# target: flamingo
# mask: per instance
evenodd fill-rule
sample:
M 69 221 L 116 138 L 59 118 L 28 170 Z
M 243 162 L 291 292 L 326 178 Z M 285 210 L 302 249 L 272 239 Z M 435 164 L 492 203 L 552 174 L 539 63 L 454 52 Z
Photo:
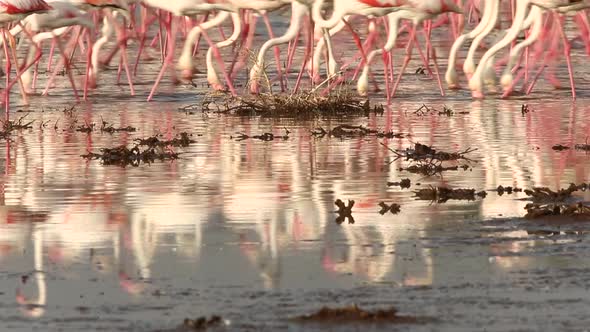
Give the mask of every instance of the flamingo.
M 475 69 L 475 65 L 473 61 L 473 57 L 478 46 L 483 38 L 490 33 L 494 26 L 499 14 L 500 0 L 485 0 L 484 3 L 483 14 L 479 23 L 471 32 L 460 35 L 455 41 L 450 49 L 447 71 L 445 75 L 445 79 L 450 89 L 455 89 L 459 87 L 457 73 L 455 67 L 458 51 L 467 39 L 473 39 L 473 41 L 467 55 L 463 68 L 469 79 Z
M 9 37 L 9 32 L 7 32 L 5 25 L 11 22 L 19 21 L 32 14 L 37 13 L 45 12 L 53 8 L 43 0 L 2 0 L 0 3 L 0 24 L 2 27 L 2 38 L 4 50 L 4 54 L 6 58 L 6 82 L 4 104 L 5 102 L 5 117 L 7 122 L 9 119 L 9 92 L 12 85 L 10 79 L 11 62 L 9 57 L 8 48 L 6 44 Z M 21 76 L 17 67 L 17 80 Z
M 540 7 L 546 10 L 553 10 L 558 9 L 562 12 L 578 11 L 585 8 L 588 8 L 589 4 L 585 1 L 555 0 L 520 0 L 516 2 L 515 15 L 512 25 L 503 38 L 486 52 L 481 59 L 479 64 L 476 69 L 473 76 L 469 81 L 469 86 L 472 92 L 473 98 L 483 98 L 483 78 L 491 65 L 489 62 L 493 59 L 494 55 L 502 49 L 507 46 L 517 37 L 523 26 L 526 16 L 527 11 L 531 5 Z M 564 39 L 566 60 L 568 65 L 568 71 L 570 75 L 570 81 L 572 89 L 572 95 L 575 100 L 575 85 L 573 79 L 573 74 L 569 52 L 569 44 L 560 25 L 562 37 Z M 507 83 L 508 79 L 504 81 Z
M 357 90 L 360 95 L 366 96 L 369 84 L 368 81 L 370 64 L 374 57 L 383 53 L 391 51 L 395 45 L 397 39 L 399 19 L 411 19 L 415 26 L 424 20 L 431 19 L 436 16 L 445 12 L 451 12 L 462 13 L 461 9 L 451 0 L 443 0 L 438 8 L 435 6 L 425 12 L 423 9 L 403 9 L 387 15 L 389 23 L 389 32 L 387 41 L 383 48 L 378 50 L 372 51 L 368 56 L 362 73 L 358 81 Z M 393 90 L 393 94 L 409 61 L 410 50 L 407 55 Z M 409 42 L 408 49 L 409 51 L 412 45 L 416 28 L 414 27 Z M 440 86 L 440 77 L 439 84 L 442 95 L 443 93 L 442 86 Z

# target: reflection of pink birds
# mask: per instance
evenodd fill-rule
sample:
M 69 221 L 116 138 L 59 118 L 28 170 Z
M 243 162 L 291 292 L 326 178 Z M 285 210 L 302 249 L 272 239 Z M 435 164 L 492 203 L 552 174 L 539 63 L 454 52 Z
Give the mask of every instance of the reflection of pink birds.
M 30 14 L 47 11 L 53 8 L 43 0 L 0 0 L 0 24 L 4 24 L 15 21 L 21 20 Z M 6 79 L 5 96 L 4 103 L 5 101 L 6 120 L 8 120 L 9 104 L 9 93 L 11 84 L 10 79 L 10 75 L 11 65 L 6 40 L 7 35 L 6 30 L 2 27 L 2 37 L 6 62 Z

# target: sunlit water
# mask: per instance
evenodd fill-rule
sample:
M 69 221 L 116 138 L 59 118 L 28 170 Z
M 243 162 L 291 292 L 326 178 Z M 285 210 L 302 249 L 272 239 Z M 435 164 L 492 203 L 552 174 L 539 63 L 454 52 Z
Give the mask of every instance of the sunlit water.
M 122 330 L 145 331 L 176 329 L 184 318 L 218 314 L 226 320 L 228 330 L 327 330 L 322 326 L 297 325 L 289 319 L 318 309 L 323 305 L 342 306 L 354 303 L 370 309 L 394 305 L 404 314 L 435 319 L 420 325 L 331 326 L 326 329 L 431 330 L 579 330 L 590 325 L 586 310 L 590 300 L 587 288 L 590 265 L 590 227 L 583 222 L 558 225 L 524 220 L 524 194 L 500 195 L 490 191 L 485 199 L 437 203 L 416 200 L 413 191 L 432 185 L 493 191 L 498 185 L 522 187 L 547 186 L 553 189 L 590 180 L 590 155 L 577 150 L 553 151 L 552 145 L 585 143 L 590 134 L 590 107 L 584 73 L 578 76 L 580 100 L 572 104 L 567 90 L 552 91 L 542 84 L 531 98 L 472 102 L 465 91 L 449 92 L 446 98 L 437 97 L 436 82 L 422 75 L 408 75 L 400 95 L 382 116 L 308 120 L 244 118 L 197 111 L 186 113 L 179 107 L 204 101 L 203 75 L 196 82 L 198 87 L 164 85 L 154 103 L 143 102 L 158 68 L 156 59 L 139 74 L 136 97 L 128 97 L 126 86 L 107 86 L 116 79 L 112 70 L 105 73 L 106 82 L 70 115 L 61 111 L 73 102 L 62 81 L 47 97 L 31 97 L 30 113 L 11 113 L 13 120 L 25 115 L 34 128 L 14 133 L 0 148 L 0 328 L 7 331 L 54 330 L 67 331 Z M 105 147 L 132 145 L 135 139 L 160 134 L 169 139 L 181 132 L 190 132 L 197 143 L 174 150 L 182 154 L 177 161 L 122 168 L 85 160 L 79 155 Z M 411 164 L 387 150 L 407 148 L 417 141 L 451 153 L 476 148 L 468 157 L 474 161 L 448 164 L 470 167 L 429 177 L 398 170 Z M 340 124 L 354 124 L 405 135 L 397 139 L 312 137 L 311 131 L 318 127 L 330 129 Z M 335 199 L 355 200 L 354 224 L 336 224 Z M 289 139 L 269 142 L 235 139 L 235 134 L 284 133 L 289 130 Z M 424 103 L 441 110 L 444 104 L 456 112 L 455 116 L 418 115 L 413 112 Z M 136 133 L 102 133 L 98 128 L 103 120 L 121 127 L 136 126 Z M 380 201 L 402 205 L 399 215 L 378 214 Z M 411 178 L 412 188 L 388 187 L 387 182 Z M 98 124 L 90 135 L 74 130 L 85 122 Z M 521 104 L 527 103 L 533 111 L 522 115 Z M 590 195 L 581 193 L 576 198 L 587 201 Z M 559 69 L 565 85 L 567 73 Z M 545 231 L 563 232 L 549 237 Z

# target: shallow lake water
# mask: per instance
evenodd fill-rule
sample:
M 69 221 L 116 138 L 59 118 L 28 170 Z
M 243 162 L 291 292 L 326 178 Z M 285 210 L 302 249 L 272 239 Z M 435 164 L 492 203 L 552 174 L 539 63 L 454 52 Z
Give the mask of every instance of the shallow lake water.
M 577 330 L 589 327 L 590 224 L 581 221 L 554 223 L 524 219 L 527 196 L 521 193 L 499 195 L 494 191 L 499 185 L 526 188 L 546 186 L 554 190 L 590 180 L 590 154 L 577 150 L 555 151 L 552 146 L 582 144 L 590 137 L 590 97 L 584 72 L 577 77 L 579 100 L 572 103 L 567 90 L 549 90 L 544 84 L 530 97 L 471 101 L 466 91 L 450 92 L 444 98 L 437 95 L 435 82 L 419 75 L 408 75 L 399 97 L 381 114 L 307 120 L 242 117 L 180 108 L 206 99 L 202 75 L 196 80 L 197 86 L 164 84 L 155 102 L 145 103 L 149 84 L 137 84 L 137 96 L 129 97 L 125 86 L 113 86 L 115 70 L 105 72 L 105 84 L 70 113 L 62 111 L 74 102 L 62 83 L 47 97 L 33 96 L 29 107 L 13 107 L 12 120 L 34 121 L 31 129 L 20 130 L 0 145 L 0 329 L 8 331 L 174 331 L 188 318 L 220 314 L 225 324 L 217 330 L 257 331 L 396 330 L 442 331 Z M 108 166 L 79 157 L 88 152 L 121 145 L 133 146 L 134 139 L 160 134 L 168 140 L 181 132 L 190 133 L 196 142 L 173 151 L 180 153 L 180 159 L 131 167 Z M 354 304 L 369 309 L 395 306 L 401 314 L 425 318 L 420 324 L 308 325 L 290 319 L 316 311 L 323 306 L 338 307 Z M 477 149 L 467 155 L 472 160 L 447 163 L 468 166 L 430 177 L 399 170 L 412 164 L 388 150 L 405 149 L 418 142 L 449 152 Z M 487 198 L 439 203 L 416 199 L 414 191 L 431 186 L 489 190 Z M 311 132 L 317 128 L 330 129 L 342 124 L 359 125 L 376 130 L 403 134 L 402 138 L 355 137 L 351 138 L 315 137 Z M 354 200 L 354 223 L 336 223 L 335 199 Z M 238 140 L 236 134 L 287 133 L 289 138 L 265 142 L 253 139 Z M 102 120 L 119 127 L 133 126 L 137 132 L 108 134 L 99 130 Z M 421 116 L 414 111 L 424 104 L 439 109 L 450 107 L 455 113 L 449 116 L 432 113 Z M 151 82 L 158 66 L 156 59 L 140 73 L 138 81 Z M 381 202 L 401 204 L 400 214 L 379 214 Z M 413 186 L 407 190 L 387 183 L 409 178 Z M 75 131 L 79 125 L 97 123 L 92 133 Z M 574 194 L 582 202 L 590 199 L 585 191 Z M 531 111 L 523 115 L 522 105 L 527 103 Z M 559 68 L 564 84 L 567 73 Z

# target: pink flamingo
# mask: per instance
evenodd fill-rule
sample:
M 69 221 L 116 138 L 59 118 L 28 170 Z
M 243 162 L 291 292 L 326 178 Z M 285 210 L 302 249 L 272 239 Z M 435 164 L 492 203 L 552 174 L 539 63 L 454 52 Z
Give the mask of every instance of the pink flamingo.
M 445 12 L 451 12 L 462 13 L 461 9 L 451 0 L 440 0 L 439 6 L 434 5 L 427 10 L 421 9 L 404 9 L 388 14 L 389 28 L 388 38 L 386 43 L 383 48 L 373 51 L 367 56 L 367 60 L 364 67 L 363 72 L 358 81 L 357 88 L 358 93 L 363 96 L 367 94 L 369 84 L 368 81 L 370 67 L 370 63 L 375 56 L 391 51 L 395 45 L 397 39 L 399 19 L 409 19 L 413 21 L 414 25 L 407 48 L 407 54 L 403 64 L 402 68 L 392 92 L 394 94 L 404 71 L 408 64 L 411 54 L 411 48 L 414 40 L 416 25 L 423 21 L 434 17 Z M 440 90 L 442 95 L 444 94 L 440 81 L 440 76 L 438 78 Z
M 585 1 L 575 1 L 575 2 L 559 0 L 520 0 L 516 2 L 515 14 L 512 26 L 501 40 L 489 49 L 483 56 L 473 76 L 469 81 L 469 86 L 472 92 L 473 98 L 483 98 L 483 80 L 484 76 L 491 65 L 490 61 L 492 60 L 495 54 L 508 45 L 517 37 L 523 26 L 528 8 L 532 5 L 547 9 L 556 9 L 561 8 L 561 11 L 567 12 L 572 11 L 576 11 L 589 7 Z M 568 71 L 570 75 L 570 82 L 572 89 L 572 95 L 575 100 L 575 85 L 573 79 L 573 73 L 569 51 L 569 44 L 560 24 L 561 33 L 565 46 L 564 51 L 568 67 Z
M 7 39 L 12 37 L 6 29 L 5 25 L 10 22 L 19 21 L 32 14 L 45 12 L 53 8 L 43 0 L 2 0 L 0 3 L 0 25 L 2 25 L 2 37 L 4 50 L 4 54 L 6 59 L 6 82 L 4 104 L 5 102 L 5 112 L 6 122 L 9 118 L 9 93 L 12 84 L 10 80 L 11 63 L 8 50 Z M 20 75 L 17 68 L 17 80 L 19 79 Z

